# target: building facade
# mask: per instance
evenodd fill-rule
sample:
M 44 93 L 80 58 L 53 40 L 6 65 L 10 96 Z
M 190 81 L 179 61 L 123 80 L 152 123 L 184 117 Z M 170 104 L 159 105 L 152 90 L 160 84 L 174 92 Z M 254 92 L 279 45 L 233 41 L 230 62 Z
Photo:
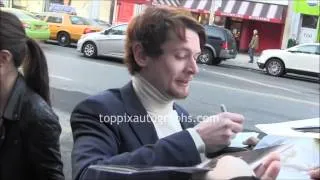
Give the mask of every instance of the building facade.
M 288 4 L 288 0 L 283 0 L 279 1 L 273 0 L 200 0 L 153 0 L 153 5 L 163 5 L 188 9 L 194 17 L 202 24 L 213 24 L 227 28 L 233 33 L 236 39 L 239 51 L 248 52 L 248 46 L 252 36 L 254 29 L 258 29 L 260 40 L 258 51 L 259 52 L 266 49 L 276 49 L 281 48 L 286 19 Z
M 291 38 L 297 40 L 299 44 L 304 43 L 308 43 L 319 42 L 320 40 L 320 7 L 320 2 L 317 0 L 294 0 L 293 3 L 293 10 L 291 22 L 291 30 L 290 34 Z
M 249 43 L 253 34 L 253 30 L 256 29 L 258 30 L 259 38 L 259 47 L 257 51 L 260 52 L 266 49 L 280 49 L 282 42 L 282 37 L 284 32 L 285 22 L 287 11 L 287 4 L 270 4 L 271 1 L 259 1 L 237 0 L 238 1 L 230 0 L 224 0 L 219 2 L 221 4 L 216 3 L 217 6 L 219 6 L 215 12 L 214 24 L 225 27 L 235 34 L 238 46 L 239 51 L 246 52 L 248 48 Z
M 128 23 L 134 16 L 139 14 L 143 12 L 146 7 L 151 5 L 152 1 L 153 0 L 116 0 L 115 6 L 116 5 L 114 13 L 113 24 L 115 24 Z

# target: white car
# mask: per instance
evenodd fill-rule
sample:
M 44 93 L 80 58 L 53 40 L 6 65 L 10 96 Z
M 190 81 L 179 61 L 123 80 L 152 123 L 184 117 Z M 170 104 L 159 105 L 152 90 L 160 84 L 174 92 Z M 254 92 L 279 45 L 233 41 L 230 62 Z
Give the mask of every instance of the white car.
M 77 43 L 77 50 L 82 53 L 83 53 L 85 57 L 93 57 L 91 58 L 98 56 L 107 56 L 119 58 L 123 58 L 124 54 L 125 36 L 128 24 L 121 24 L 109 28 L 103 31 L 99 32 L 84 34 Z
M 320 58 L 320 43 L 306 43 L 289 48 L 284 50 L 276 49 L 264 50 L 258 60 L 257 63 L 260 69 L 266 69 L 267 73 L 273 76 L 281 76 L 288 72 L 289 73 L 293 73 L 307 75 L 316 76 L 320 77 L 320 68 L 319 64 Z

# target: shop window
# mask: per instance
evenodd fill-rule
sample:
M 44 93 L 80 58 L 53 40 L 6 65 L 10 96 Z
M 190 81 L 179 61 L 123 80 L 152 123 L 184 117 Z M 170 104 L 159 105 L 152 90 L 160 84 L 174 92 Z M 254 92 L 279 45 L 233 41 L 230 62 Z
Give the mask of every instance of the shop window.
M 226 17 L 222 16 L 215 16 L 214 19 L 214 24 L 218 26 L 224 26 L 225 25 Z
M 12 0 L 12 7 L 18 9 L 26 10 L 26 2 L 25 2 L 21 0 Z
M 302 18 L 302 27 L 307 28 L 309 28 L 316 29 L 317 25 L 318 17 L 316 16 L 307 15 L 303 15 Z

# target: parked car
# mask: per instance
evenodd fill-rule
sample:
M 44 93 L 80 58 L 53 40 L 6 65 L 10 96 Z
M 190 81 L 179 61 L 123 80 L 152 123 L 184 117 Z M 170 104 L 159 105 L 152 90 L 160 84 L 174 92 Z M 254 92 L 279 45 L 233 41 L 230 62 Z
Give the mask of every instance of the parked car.
M 19 9 L 11 8 L 1 8 L 1 10 L 12 13 L 12 14 L 16 15 L 23 24 L 27 36 L 34 39 L 39 40 L 48 40 L 50 36 L 50 30 L 47 23 L 45 22 L 34 18 L 31 13 Z
M 267 73 L 273 76 L 281 76 L 288 72 L 289 73 L 294 73 L 315 76 L 320 76 L 320 68 L 319 64 L 320 58 L 320 43 L 306 43 L 289 48 L 284 50 L 276 49 L 264 50 L 259 58 L 258 57 L 257 63 L 260 69 L 266 69 Z
M 126 30 L 128 25 L 126 24 L 121 24 L 108 28 L 101 32 L 92 33 L 83 35 L 79 40 L 77 44 L 77 50 L 82 53 L 87 57 L 106 56 L 114 57 L 119 58 L 123 58 L 124 56 L 124 47 Z
M 217 26 L 204 26 L 206 31 L 207 37 L 207 41 L 205 45 L 205 47 L 202 53 L 203 54 L 199 56 L 198 62 L 204 64 L 211 64 L 216 65 L 220 64 L 222 60 L 231 59 L 236 57 L 237 53 L 236 41 L 231 32 L 227 29 Z
M 47 22 L 49 26 L 51 32 L 50 37 L 50 39 L 58 41 L 59 45 L 63 46 L 67 46 L 72 42 L 77 42 L 83 34 L 87 34 L 88 33 L 101 31 L 102 29 L 95 26 L 92 26 L 89 21 L 85 18 L 79 16 L 67 14 L 68 13 L 61 13 L 47 12 L 40 15 L 39 16 L 39 17 L 44 16 L 43 20 Z

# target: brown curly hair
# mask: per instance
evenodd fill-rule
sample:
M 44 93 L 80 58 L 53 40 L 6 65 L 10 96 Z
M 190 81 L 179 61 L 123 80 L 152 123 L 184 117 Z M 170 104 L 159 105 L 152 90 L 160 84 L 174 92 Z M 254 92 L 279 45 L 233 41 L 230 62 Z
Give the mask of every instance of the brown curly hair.
M 139 15 L 132 19 L 127 29 L 127 33 L 125 47 L 125 62 L 131 75 L 141 70 L 141 68 L 135 61 L 132 48 L 133 48 L 133 43 L 137 42 L 141 43 L 144 52 L 147 56 L 156 58 L 162 55 L 163 51 L 161 47 L 168 39 L 168 33 L 172 31 L 182 40 L 186 40 L 185 33 L 185 29 L 190 29 L 196 32 L 199 36 L 201 49 L 203 49 L 204 45 L 206 41 L 206 37 L 204 27 L 195 20 L 190 14 L 185 12 L 180 9 L 174 9 L 154 7 L 148 7 L 144 13 Z

